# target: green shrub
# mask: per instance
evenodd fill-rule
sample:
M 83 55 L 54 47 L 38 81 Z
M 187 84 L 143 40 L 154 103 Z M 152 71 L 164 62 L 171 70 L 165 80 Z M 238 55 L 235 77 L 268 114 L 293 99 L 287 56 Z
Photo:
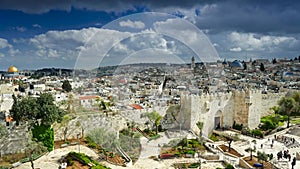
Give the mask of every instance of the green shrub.
M 209 140 L 210 139 L 215 142 L 219 140 L 218 139 L 214 134 L 212 134 L 209 136 Z
M 82 153 L 70 152 L 69 154 L 70 156 L 76 158 L 74 159 L 80 160 L 80 162 L 84 164 L 85 165 L 86 165 L 90 163 L 91 163 L 91 161 L 90 157 L 89 157 Z
M 231 164 L 227 164 L 225 168 L 226 169 L 234 169 L 234 168 Z
M 272 122 L 272 120 L 270 119 L 266 119 L 268 120 L 265 120 L 263 124 L 260 128 L 263 130 L 272 130 L 276 128 L 278 124 L 277 122 L 277 124 Z
M 195 153 L 195 151 L 193 150 L 187 150 L 186 149 L 185 154 L 190 154 L 194 155 Z
M 188 168 L 197 168 L 201 165 L 198 163 L 193 163 L 189 165 Z
M 180 157 L 181 155 L 181 153 L 180 152 L 176 152 L 174 155 L 177 157 Z
M 243 124 L 238 124 L 234 123 L 232 127 L 233 129 L 241 131 L 243 128 Z
M 37 141 L 42 142 L 45 147 L 47 147 L 48 152 L 49 151 L 52 151 L 54 146 L 54 132 L 53 127 L 52 129 L 50 125 L 35 125 L 32 130 L 33 138 L 37 139 Z
M 88 136 L 86 136 L 85 139 L 86 143 L 87 141 L 88 147 L 93 148 L 94 148 L 94 149 L 98 147 L 98 145 Z
M 9 167 L 1 166 L 0 165 L 0 169 L 9 169 Z
M 189 141 L 188 139 L 188 144 L 192 144 L 190 145 L 194 148 L 196 148 L 201 144 L 195 139 L 190 139 Z
M 257 136 L 258 137 L 263 138 L 263 132 L 261 130 L 257 129 L 253 129 L 251 132 L 253 136 Z

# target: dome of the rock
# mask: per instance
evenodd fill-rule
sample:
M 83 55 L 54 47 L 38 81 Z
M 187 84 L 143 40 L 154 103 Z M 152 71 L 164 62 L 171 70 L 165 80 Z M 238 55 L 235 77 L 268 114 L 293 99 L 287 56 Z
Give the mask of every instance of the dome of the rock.
M 10 66 L 8 69 L 8 73 L 17 73 L 18 71 L 18 69 L 14 66 Z

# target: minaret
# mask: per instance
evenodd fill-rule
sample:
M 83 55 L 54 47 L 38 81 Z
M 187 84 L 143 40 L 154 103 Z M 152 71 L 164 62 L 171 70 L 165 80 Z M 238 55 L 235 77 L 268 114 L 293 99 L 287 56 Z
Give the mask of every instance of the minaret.
M 195 60 L 194 55 L 191 60 L 191 69 L 194 70 L 195 66 Z

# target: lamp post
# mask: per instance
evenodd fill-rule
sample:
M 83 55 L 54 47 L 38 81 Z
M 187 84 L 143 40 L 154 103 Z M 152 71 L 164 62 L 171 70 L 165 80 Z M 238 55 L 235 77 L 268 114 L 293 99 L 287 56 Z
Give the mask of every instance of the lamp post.
M 78 143 L 78 148 L 80 154 L 80 135 L 82 134 L 78 133 L 77 135 Z

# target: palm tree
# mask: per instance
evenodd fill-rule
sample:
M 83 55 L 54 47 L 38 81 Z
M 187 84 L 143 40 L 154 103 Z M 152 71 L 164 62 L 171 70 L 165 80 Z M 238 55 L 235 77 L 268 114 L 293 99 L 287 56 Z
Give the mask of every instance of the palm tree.
M 294 98 L 290 98 L 284 97 L 281 99 L 280 98 L 279 105 L 282 113 L 287 115 L 288 117 L 287 128 L 289 128 L 290 124 L 290 118 L 291 114 L 296 108 L 296 100 L 295 102 Z

